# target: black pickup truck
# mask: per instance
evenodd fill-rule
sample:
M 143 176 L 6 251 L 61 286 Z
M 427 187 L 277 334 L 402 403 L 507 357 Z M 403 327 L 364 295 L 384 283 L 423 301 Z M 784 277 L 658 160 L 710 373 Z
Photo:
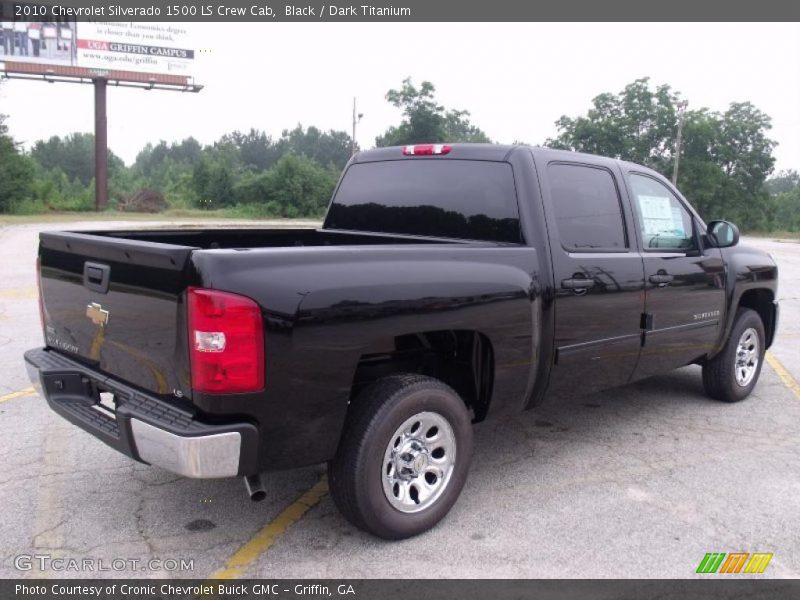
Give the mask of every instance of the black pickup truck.
M 472 453 L 472 424 L 500 414 L 534 407 L 542 402 L 620 385 L 690 364 L 701 364 L 707 395 L 726 402 L 740 401 L 752 391 L 777 327 L 777 268 L 770 255 L 738 244 L 737 227 L 722 220 L 706 224 L 670 182 L 648 168 L 608 158 L 523 146 L 440 144 L 384 148 L 358 153 L 346 166 L 321 229 L 212 229 L 41 233 L 38 259 L 41 315 L 46 346 L 24 354 L 31 378 L 54 411 L 128 456 L 189 477 L 244 477 L 252 498 L 264 498 L 261 472 L 328 462 L 329 485 L 336 504 L 353 524 L 384 538 L 404 538 L 431 528 L 450 510 L 465 483 Z

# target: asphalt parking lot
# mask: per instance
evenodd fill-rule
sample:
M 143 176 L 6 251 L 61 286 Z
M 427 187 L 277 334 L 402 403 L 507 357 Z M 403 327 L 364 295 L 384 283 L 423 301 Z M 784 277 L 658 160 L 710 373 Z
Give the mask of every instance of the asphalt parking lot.
M 629 386 L 477 426 L 475 459 L 463 495 L 447 519 L 431 532 L 404 542 L 385 542 L 358 531 L 340 516 L 326 493 L 321 467 L 266 475 L 267 500 L 251 503 L 240 480 L 190 480 L 129 460 L 54 414 L 31 389 L 22 361 L 23 351 L 42 343 L 37 305 L 34 267 L 38 230 L 120 226 L 121 223 L 18 225 L 0 227 L 0 462 L 0 577 L 208 577 L 216 575 L 280 578 L 601 577 L 691 577 L 706 552 L 769 552 L 775 555 L 762 577 L 800 577 L 800 386 L 800 243 L 765 239 L 743 240 L 773 253 L 780 266 L 781 321 L 778 337 L 753 395 L 744 402 L 727 406 L 704 397 L 698 367 L 690 367 Z M 43 559 L 25 560 L 25 556 L 76 559 L 109 571 L 60 571 Z M 181 571 L 180 561 L 193 563 Z

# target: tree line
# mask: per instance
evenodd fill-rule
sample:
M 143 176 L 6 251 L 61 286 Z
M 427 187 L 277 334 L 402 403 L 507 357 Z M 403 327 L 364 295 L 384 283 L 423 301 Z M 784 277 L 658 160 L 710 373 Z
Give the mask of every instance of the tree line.
M 235 209 L 244 217 L 320 217 L 324 211 L 339 174 L 355 146 L 347 132 L 298 125 L 275 138 L 258 129 L 235 131 L 206 146 L 191 137 L 178 142 L 146 145 L 129 167 L 111 151 L 109 155 L 109 195 L 112 207 L 125 210 L 161 210 L 165 208 Z M 685 111 L 677 185 L 706 219 L 727 218 L 746 230 L 800 230 L 800 178 L 796 170 L 773 174 L 775 141 L 770 138 L 771 118 L 749 102 L 733 102 L 722 112 L 697 107 Z M 670 178 L 675 163 L 681 94 L 667 85 L 654 86 L 642 77 L 619 91 L 597 95 L 584 115 L 560 117 L 556 122 L 558 134 L 543 145 L 619 158 L 646 165 Z M 0 115 L 0 212 L 40 212 L 48 210 L 90 210 L 94 209 L 93 136 L 82 132 L 38 141 L 26 152 L 9 136 L 5 116 Z M 444 108 L 436 99 L 434 84 L 424 81 L 418 86 L 407 78 L 398 89 L 389 90 L 384 98 L 400 111 L 400 121 L 375 139 L 376 146 L 445 142 L 493 142 L 486 133 L 471 122 L 468 111 Z
M 775 160 L 772 153 L 777 143 L 768 137 L 771 126 L 771 118 L 749 102 L 732 102 L 724 112 L 717 112 L 704 108 L 685 110 L 677 186 L 706 219 L 726 218 L 746 230 L 800 229 L 800 204 L 795 196 L 785 196 L 772 193 L 768 180 L 773 171 Z M 672 176 L 676 158 L 680 95 L 667 85 L 652 87 L 648 78 L 642 78 L 631 83 L 618 93 L 604 93 L 595 97 L 587 114 L 575 117 L 563 116 L 556 122 L 559 134 L 545 143 L 551 147 L 616 157 L 650 167 L 668 177 Z
M 138 154 L 132 165 L 127 166 L 113 152 L 109 152 L 109 201 L 113 209 L 151 212 L 171 208 L 223 209 L 237 207 L 243 215 L 257 217 L 317 217 L 323 213 L 340 171 L 350 156 L 350 137 L 343 133 L 298 125 L 275 139 L 260 130 L 227 133 L 214 143 L 204 146 L 192 137 L 173 143 L 148 144 Z M 15 164 L 13 178 L 17 184 L 5 194 L 0 188 L 0 211 L 39 213 L 48 210 L 94 210 L 94 138 L 92 134 L 78 133 L 37 141 L 28 152 L 20 152 L 4 130 L 6 156 L 0 155 L 0 163 Z

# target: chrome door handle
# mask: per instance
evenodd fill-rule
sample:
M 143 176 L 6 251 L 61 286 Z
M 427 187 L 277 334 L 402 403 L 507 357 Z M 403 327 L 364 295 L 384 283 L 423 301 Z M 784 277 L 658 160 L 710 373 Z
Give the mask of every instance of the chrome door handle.
M 660 287 L 664 287 L 668 285 L 674 280 L 674 276 L 668 274 L 660 273 L 658 274 L 652 275 L 648 278 L 650 282 L 656 284 Z

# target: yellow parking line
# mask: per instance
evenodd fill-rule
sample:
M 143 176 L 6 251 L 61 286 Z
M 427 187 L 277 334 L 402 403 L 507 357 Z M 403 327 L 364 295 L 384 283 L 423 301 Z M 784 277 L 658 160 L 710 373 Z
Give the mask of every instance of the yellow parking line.
M 282 511 L 278 516 L 265 526 L 252 538 L 234 553 L 226 562 L 223 568 L 211 575 L 208 579 L 234 579 L 242 576 L 247 568 L 260 556 L 266 551 L 294 524 L 298 521 L 328 493 L 328 484 L 325 476 L 320 481 L 302 495 L 293 503 Z
M 773 353 L 768 351 L 766 354 L 766 361 L 774 370 L 782 381 L 795 395 L 800 400 L 800 384 L 775 356 Z
M 24 389 L 1 396 L 0 397 L 0 403 L 20 397 L 31 395 L 35 393 L 35 389 L 33 387 L 29 387 Z
M 66 523 L 64 511 L 64 495 L 61 488 L 61 479 L 55 475 L 63 471 L 63 456 L 68 443 L 68 432 L 71 427 L 52 411 L 48 411 L 43 452 L 40 462 L 41 466 L 35 486 L 37 490 L 35 516 L 33 527 L 33 545 L 38 554 L 47 554 L 55 558 L 63 559 L 65 554 L 66 539 L 65 535 Z M 57 578 L 59 573 L 50 569 L 42 569 L 40 563 L 35 570 L 29 573 L 35 577 L 46 578 Z

